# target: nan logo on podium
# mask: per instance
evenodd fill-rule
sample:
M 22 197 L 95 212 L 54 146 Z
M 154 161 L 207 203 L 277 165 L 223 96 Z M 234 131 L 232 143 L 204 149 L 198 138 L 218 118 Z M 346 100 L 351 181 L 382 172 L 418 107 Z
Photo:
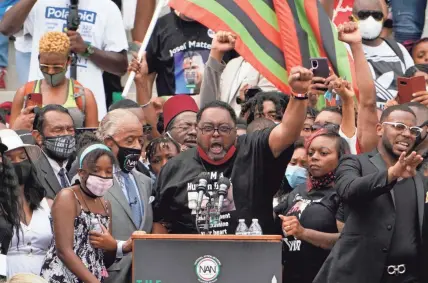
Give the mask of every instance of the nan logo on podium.
M 219 260 L 215 257 L 208 255 L 206 255 L 199 258 L 195 261 L 195 271 L 198 278 L 198 281 L 202 283 L 212 283 L 216 282 L 220 273 L 221 264 Z

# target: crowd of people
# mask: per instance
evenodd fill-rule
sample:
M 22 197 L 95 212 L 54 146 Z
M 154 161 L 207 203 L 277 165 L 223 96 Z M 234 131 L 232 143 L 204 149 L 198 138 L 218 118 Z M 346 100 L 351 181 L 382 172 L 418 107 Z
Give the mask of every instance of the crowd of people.
M 386 5 L 382 0 L 355 0 L 350 21 L 337 26 L 338 38 L 348 49 L 353 61 L 354 83 L 331 72 L 327 77 L 317 77 L 303 66 L 293 66 L 288 79 L 291 93 L 282 93 L 234 50 L 238 35 L 225 31 L 213 31 L 175 10 L 159 18 L 141 61 L 136 55 L 128 62 L 128 44 L 119 8 L 111 0 L 79 1 L 80 25 L 78 31 L 64 30 L 68 0 L 20 0 L 8 9 L 0 22 L 0 32 L 5 35 L 31 36 L 31 58 L 28 65 L 28 76 L 16 92 L 9 113 L 0 112 L 0 263 L 7 266 L 4 280 L 12 282 L 132 283 L 132 234 L 136 231 L 157 234 L 235 234 L 240 219 L 257 219 L 264 234 L 283 236 L 283 283 L 419 283 L 428 282 L 428 75 L 428 38 L 418 38 L 403 45 L 388 33 Z M 126 72 L 135 72 L 136 100 L 124 99 L 113 102 L 102 74 L 112 83 Z M 425 86 L 406 97 L 397 82 L 422 76 Z M 77 54 L 77 78 L 69 78 L 68 70 L 73 61 L 73 54 Z M 220 191 L 226 177 L 229 182 L 225 191 Z M 201 195 L 201 180 L 205 182 L 205 193 Z M 213 208 L 211 202 L 220 203 L 219 208 Z M 405 42 L 402 32 L 398 39 Z

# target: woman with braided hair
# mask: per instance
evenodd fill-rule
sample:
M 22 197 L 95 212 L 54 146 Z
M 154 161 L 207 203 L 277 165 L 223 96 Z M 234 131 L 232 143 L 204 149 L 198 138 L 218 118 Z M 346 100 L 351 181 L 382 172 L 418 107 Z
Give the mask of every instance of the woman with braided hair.
M 13 129 L 23 129 L 32 130 L 32 124 L 35 116 L 33 106 L 27 106 L 30 94 L 37 93 L 42 93 L 43 105 L 55 104 L 61 105 L 68 109 L 73 118 L 76 127 L 98 127 L 98 116 L 97 105 L 92 91 L 84 87 L 76 80 L 66 78 L 67 69 L 71 62 L 70 51 L 70 41 L 68 37 L 65 33 L 52 31 L 44 34 L 41 38 L 39 44 L 39 67 L 45 79 L 29 82 L 17 90 L 13 101 L 10 120 L 10 124 Z M 78 60 L 86 60 L 83 57 Z

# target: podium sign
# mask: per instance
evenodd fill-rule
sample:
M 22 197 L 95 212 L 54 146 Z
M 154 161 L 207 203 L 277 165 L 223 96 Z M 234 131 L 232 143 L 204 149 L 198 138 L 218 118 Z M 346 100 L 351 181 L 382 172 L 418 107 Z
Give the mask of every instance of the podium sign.
M 133 283 L 215 283 L 235 283 L 248 282 L 263 283 L 282 282 L 282 272 L 281 257 L 282 245 L 280 236 L 262 236 L 206 235 L 142 235 L 137 233 L 133 235 Z

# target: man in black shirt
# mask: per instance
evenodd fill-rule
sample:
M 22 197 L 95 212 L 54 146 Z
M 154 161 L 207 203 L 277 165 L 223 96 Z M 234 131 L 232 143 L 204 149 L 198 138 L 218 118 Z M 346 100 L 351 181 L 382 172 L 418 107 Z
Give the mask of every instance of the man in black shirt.
M 265 234 L 269 234 L 275 232 L 272 214 L 272 199 L 279 187 L 289 161 L 293 153 L 293 143 L 298 139 L 306 116 L 307 96 L 296 95 L 291 98 L 281 123 L 277 126 L 239 137 L 235 146 L 236 134 L 236 115 L 234 111 L 228 104 L 218 101 L 211 102 L 204 106 L 197 114 L 197 147 L 189 149 L 171 160 L 165 165 L 160 173 L 157 186 L 158 196 L 154 214 L 157 222 L 153 229 L 154 233 L 198 233 L 205 222 L 206 216 L 207 201 L 213 198 L 216 208 L 218 201 L 218 180 L 222 177 L 229 179 L 231 183 L 224 200 L 220 216 L 215 212 L 208 229 L 205 233 L 214 234 L 234 234 L 239 219 L 244 218 L 249 224 L 252 218 L 257 218 Z M 312 72 L 299 66 L 291 70 L 289 83 L 295 93 L 306 93 L 311 83 Z M 195 183 L 196 177 L 202 172 L 209 172 L 208 192 L 211 196 L 202 200 L 202 209 L 197 220 L 195 216 L 198 196 Z
M 147 62 L 151 81 L 153 82 L 156 77 L 157 96 L 172 96 L 178 94 L 199 94 L 201 84 L 205 65 L 208 58 L 211 47 L 211 42 L 215 32 L 199 23 L 183 15 L 176 11 L 172 12 L 160 18 L 151 37 L 147 50 Z M 236 52 L 232 51 L 227 53 L 224 59 L 227 62 L 237 56 Z
M 347 207 L 347 218 L 342 234 L 314 281 L 316 283 L 336 282 L 357 283 L 388 283 L 392 282 L 397 283 L 421 282 L 419 265 L 421 257 L 423 216 L 426 197 L 423 178 L 421 174 L 417 173 L 416 168 L 422 161 L 422 157 L 412 150 L 418 137 L 423 130 L 417 126 L 415 113 L 407 106 L 399 105 L 385 109 L 377 127 L 377 132 L 380 139 L 377 149 L 373 152 L 356 156 L 350 155 L 343 158 L 336 172 L 336 183 L 338 194 Z

